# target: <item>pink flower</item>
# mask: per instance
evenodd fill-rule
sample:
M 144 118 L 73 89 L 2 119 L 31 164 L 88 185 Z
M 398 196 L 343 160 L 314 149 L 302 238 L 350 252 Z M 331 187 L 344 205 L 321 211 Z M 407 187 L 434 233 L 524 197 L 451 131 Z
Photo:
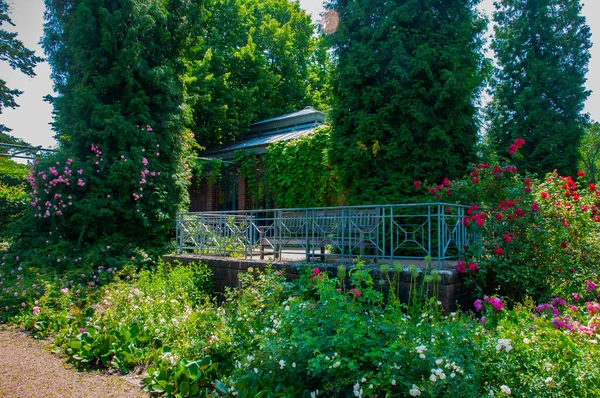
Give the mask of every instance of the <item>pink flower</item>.
M 466 273 L 466 266 L 465 262 L 461 261 L 458 261 L 456 268 L 456 271 L 459 273 Z
M 61 293 L 65 295 L 68 294 L 68 288 L 64 288 L 60 290 Z
M 477 271 L 478 268 L 476 263 L 472 262 L 470 262 L 469 265 L 469 271 L 473 272 Z
M 483 326 L 487 321 L 487 319 L 484 315 L 482 318 L 481 316 L 480 322 Z
M 419 181 L 414 181 L 413 184 L 415 188 L 420 188 L 421 186 L 421 182 Z
M 151 126 L 149 124 L 148 126 L 147 124 L 146 129 L 148 132 L 152 132 L 153 130 Z
M 145 166 L 148 165 L 148 161 L 147 158 L 143 158 L 142 160 L 142 164 Z
M 574 302 L 578 302 L 579 298 L 577 293 L 572 293 L 572 295 Z
M 477 177 L 473 177 L 472 179 L 472 183 L 474 184 L 478 184 L 479 180 L 479 178 Z
M 78 186 L 82 186 L 82 188 L 85 184 L 85 182 L 83 180 L 79 179 L 78 178 L 78 183 L 77 181 Z
M 86 329 L 84 328 L 80 328 L 79 332 L 83 334 L 84 333 L 86 333 Z
M 539 210 L 539 205 L 535 202 L 533 202 L 531 208 L 533 212 L 535 212 Z
M 351 290 L 350 288 L 350 292 L 354 295 L 354 298 L 356 298 L 360 297 L 361 293 L 360 290 L 353 288 Z
M 313 270 L 313 275 L 317 275 L 321 272 L 320 271 L 318 267 L 314 267 Z
M 486 301 L 491 305 L 492 305 L 494 311 L 501 311 L 504 307 L 502 301 L 502 299 L 496 297 L 492 297 L 490 298 L 486 298 Z
M 591 292 L 595 290 L 596 288 L 596 284 L 593 282 L 589 280 L 585 280 L 585 284 L 587 285 L 587 292 Z
M 474 308 L 475 306 L 476 312 L 477 312 L 481 311 L 483 307 L 482 302 L 480 299 L 476 299 L 474 303 Z
M 32 311 L 33 313 L 33 315 L 35 315 L 39 314 L 40 310 L 40 308 L 38 307 L 33 307 Z

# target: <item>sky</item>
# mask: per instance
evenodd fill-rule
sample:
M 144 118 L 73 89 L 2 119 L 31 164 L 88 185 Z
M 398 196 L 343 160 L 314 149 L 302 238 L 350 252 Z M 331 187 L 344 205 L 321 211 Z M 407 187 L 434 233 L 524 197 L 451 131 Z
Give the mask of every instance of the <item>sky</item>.
M 46 62 L 40 63 L 35 70 L 37 77 L 30 78 L 19 72 L 12 70 L 6 62 L 0 62 L 0 75 L 7 83 L 10 88 L 16 88 L 24 92 L 16 101 L 21 106 L 14 109 L 5 109 L 0 116 L 0 122 L 13 129 L 11 134 L 22 139 L 34 145 L 41 145 L 45 147 L 56 147 L 50 125 L 52 121 L 52 107 L 47 103 L 43 101 L 43 97 L 53 93 L 53 85 L 50 76 L 50 67 Z M 39 44 L 43 31 L 43 24 L 44 4 L 43 0 L 7 0 L 11 10 L 11 18 L 16 27 L 2 26 L 8 30 L 18 32 L 18 37 L 29 49 L 35 49 L 37 55 L 43 56 L 43 50 Z M 600 121 L 600 0 L 586 0 L 583 4 L 583 13 L 586 17 L 592 33 L 592 43 L 598 43 L 591 50 L 591 59 L 588 67 L 587 82 L 586 87 L 593 92 L 586 102 L 584 111 L 590 114 L 593 120 Z M 300 6 L 312 16 L 314 22 L 318 21 L 322 8 L 322 0 L 299 0 Z M 481 0 L 480 9 L 489 15 L 493 9 L 493 0 Z

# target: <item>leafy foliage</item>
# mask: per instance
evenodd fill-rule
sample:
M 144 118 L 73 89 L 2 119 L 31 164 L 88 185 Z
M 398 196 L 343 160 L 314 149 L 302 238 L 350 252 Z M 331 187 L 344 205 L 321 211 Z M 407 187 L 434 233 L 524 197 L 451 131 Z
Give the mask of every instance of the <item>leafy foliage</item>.
M 584 86 L 590 52 L 590 30 L 581 14 L 581 5 L 579 0 L 560 1 L 556 0 L 529 1 L 525 0 L 502 0 L 495 2 L 497 9 L 494 14 L 495 34 L 492 44 L 500 67 L 494 73 L 493 98 L 488 109 L 491 124 L 489 133 L 496 148 L 505 149 L 515 138 L 524 138 L 527 143 L 522 151 L 526 156 L 515 163 L 521 169 L 541 175 L 556 169 L 563 175 L 574 175 L 578 162 L 578 148 L 585 126 L 587 116 L 582 113 L 585 99 L 590 95 Z
M 519 174 L 516 167 L 508 162 L 493 165 L 483 164 L 474 165 L 470 175 L 460 180 L 449 181 L 429 187 L 429 193 L 442 201 L 454 201 L 465 204 L 473 204 L 467 213 L 466 223 L 476 230 L 482 241 L 469 247 L 468 256 L 458 264 L 457 270 L 466 274 L 468 280 L 474 283 L 481 295 L 497 293 L 520 301 L 527 296 L 540 300 L 563 296 L 583 285 L 585 280 L 595 279 L 600 272 L 598 265 L 600 254 L 597 241 L 600 236 L 600 219 L 598 201 L 600 194 L 595 185 L 585 183 L 585 174 L 581 171 L 576 178 L 549 173 L 544 180 L 528 174 Z M 511 160 L 519 160 L 523 154 L 516 152 Z M 527 143 L 517 142 L 523 149 Z
M 265 182 L 272 195 L 276 207 L 288 208 L 299 207 L 319 207 L 334 204 L 339 198 L 335 173 L 329 162 L 328 149 L 330 145 L 330 127 L 322 127 L 309 135 L 290 141 L 279 141 L 268 146 L 267 151 L 263 158 L 264 169 L 266 178 Z
M 94 0 L 73 3 L 65 0 L 47 0 L 48 13 L 43 44 L 49 55 L 58 94 L 53 100 L 56 117 L 54 125 L 61 148 L 60 154 L 39 160 L 29 177 L 32 193 L 32 205 L 22 224 L 14 250 L 21 251 L 21 258 L 29 257 L 32 263 L 69 267 L 79 257 L 90 256 L 107 266 L 114 266 L 102 253 L 108 247 L 126 257 L 138 254 L 138 250 L 161 251 L 168 244 L 175 213 L 185 206 L 188 171 L 184 166 L 191 135 L 185 128 L 182 77 L 185 70 L 182 58 L 190 30 L 187 21 L 188 2 L 155 0 L 151 1 L 134 0 L 117 3 Z
M 329 37 L 335 60 L 335 72 L 332 77 L 333 105 L 330 116 L 333 127 L 331 159 L 339 168 L 342 183 L 348 190 L 348 200 L 352 204 L 400 202 L 405 195 L 405 188 L 415 179 L 440 179 L 444 176 L 460 176 L 466 169 L 465 159 L 474 159 L 478 128 L 476 104 L 488 66 L 482 54 L 483 35 L 486 25 L 475 9 L 476 1 L 466 0 L 449 2 L 425 1 L 392 2 L 337 0 L 327 6 L 339 14 L 339 27 Z
M 252 122 L 295 111 L 309 105 L 320 105 L 327 102 L 327 69 L 328 55 L 320 40 L 314 35 L 310 17 L 296 2 L 285 0 L 212 0 L 203 4 L 210 12 L 188 58 L 190 72 L 186 76 L 188 91 L 192 105 L 194 132 L 199 143 L 208 147 L 232 142 L 247 131 Z
M 28 76 L 31 77 L 35 76 L 34 67 L 43 60 L 39 57 L 35 56 L 35 52 L 26 48 L 21 41 L 17 39 L 17 33 L 11 33 L 1 28 L 6 23 L 14 26 L 9 15 L 9 7 L 6 0 L 0 0 L 0 57 L 0 61 L 6 61 L 12 69 L 18 70 Z M 16 98 L 23 92 L 17 89 L 11 89 L 6 85 L 6 81 L 0 79 L 0 115 L 4 108 L 13 108 L 17 107 Z M 11 130 L 4 125 L 0 123 L 0 134 L 6 132 Z
M 79 301 L 71 289 L 55 290 L 34 303 L 28 303 L 16 320 L 39 336 L 56 333 L 55 343 L 74 362 L 89 367 L 103 364 L 126 371 L 141 363 L 149 363 L 144 380 L 148 391 L 169 396 L 317 396 L 458 396 L 508 396 L 564 397 L 599 393 L 597 328 L 599 319 L 598 289 L 580 286 L 579 294 L 536 306 L 529 300 L 509 311 L 499 297 L 490 297 L 476 305 L 477 317 L 462 312 L 442 315 L 434 297 L 424 300 L 412 300 L 408 309 L 392 298 L 386 305 L 368 269 L 358 264 L 348 271 L 349 283 L 345 283 L 345 271 L 333 277 L 317 268 L 308 268 L 295 282 L 286 282 L 281 272 L 249 270 L 240 276 L 241 288 L 229 291 L 221 304 L 189 294 L 200 287 L 190 282 L 209 275 L 205 266 L 158 268 L 156 274 L 144 270 L 136 279 L 116 281 L 104 287 L 86 303 Z M 403 269 L 394 267 L 394 274 Z

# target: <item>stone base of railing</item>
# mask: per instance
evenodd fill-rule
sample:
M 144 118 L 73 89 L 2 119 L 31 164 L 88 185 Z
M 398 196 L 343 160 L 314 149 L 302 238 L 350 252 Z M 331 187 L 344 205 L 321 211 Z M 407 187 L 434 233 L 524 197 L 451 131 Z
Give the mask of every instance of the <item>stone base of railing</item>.
M 266 268 L 268 264 L 272 264 L 273 269 L 283 270 L 288 278 L 293 279 L 297 278 L 302 267 L 306 266 L 305 262 L 274 262 L 265 260 L 236 258 L 215 256 L 186 254 L 172 254 L 163 256 L 163 262 L 172 264 L 178 262 L 185 264 L 200 261 L 207 264 L 212 270 L 214 274 L 213 279 L 216 292 L 220 293 L 225 291 L 225 287 L 240 287 L 239 274 L 247 272 L 250 267 L 260 269 Z M 441 280 L 438 284 L 438 298 L 446 312 L 456 311 L 459 307 L 463 309 L 472 309 L 472 291 L 465 285 L 462 275 L 451 268 L 439 270 Z M 423 276 L 425 263 L 422 261 L 416 262 L 407 261 L 403 262 L 404 268 L 401 277 L 400 298 L 402 302 L 407 302 L 410 288 L 410 273 L 406 267 L 410 264 L 415 264 L 420 273 L 416 285 L 420 287 Z M 381 288 L 386 296 L 389 288 L 385 277 L 379 270 L 379 264 L 365 266 L 372 270 L 372 274 L 376 287 L 380 286 L 379 282 L 382 278 L 385 282 Z M 321 271 L 329 273 L 332 278 L 336 276 L 338 264 L 312 263 L 310 267 L 318 266 Z

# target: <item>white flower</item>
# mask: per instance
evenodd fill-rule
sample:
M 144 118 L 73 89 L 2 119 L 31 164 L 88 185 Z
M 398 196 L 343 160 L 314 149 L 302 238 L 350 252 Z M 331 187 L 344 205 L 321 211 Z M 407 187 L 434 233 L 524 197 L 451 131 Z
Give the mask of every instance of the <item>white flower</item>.
M 293 367 L 291 368 L 296 368 L 296 364 L 294 361 L 291 366 Z
M 363 377 L 361 380 L 362 383 L 364 383 L 368 380 L 367 379 Z
M 409 390 L 409 394 L 414 397 L 422 395 L 419 389 L 416 385 L 413 384 L 411 389 Z
M 340 366 L 341 362 L 339 361 L 335 362 L 332 366 L 334 368 L 336 368 Z
M 279 361 L 280 369 L 283 369 L 285 366 L 285 362 L 283 359 Z
M 450 375 L 451 378 L 455 378 L 456 375 L 453 371 Z
M 511 395 L 511 389 L 507 386 L 505 385 L 501 385 L 503 386 L 500 386 L 501 391 L 506 394 L 509 395 Z
M 444 362 L 443 361 L 442 359 L 437 359 L 435 362 L 435 364 L 439 366 L 440 365 Z
M 531 341 L 527 338 L 524 338 L 523 341 L 525 344 L 529 344 L 530 342 Z
M 421 354 L 418 356 L 422 359 L 425 359 L 426 358 L 425 354 Z
M 395 386 L 396 384 L 396 382 L 394 378 L 391 382 L 391 384 Z
M 435 374 L 431 374 L 429 379 L 431 380 L 429 381 L 436 382 L 437 380 L 437 376 L 436 378 Z
M 369 389 L 373 389 L 374 388 L 373 384 L 370 384 L 369 387 Z
M 496 348 L 497 351 L 499 351 L 503 349 L 507 352 L 511 351 L 512 349 L 511 340 L 509 339 L 499 339 Z
M 253 369 L 256 374 L 258 373 L 258 369 L 256 368 Z
M 427 347 L 425 345 L 421 345 L 417 347 L 416 348 L 417 353 L 422 354 L 423 352 L 427 350 Z
M 545 379 L 545 383 L 550 383 L 553 379 L 553 377 L 549 377 Z

